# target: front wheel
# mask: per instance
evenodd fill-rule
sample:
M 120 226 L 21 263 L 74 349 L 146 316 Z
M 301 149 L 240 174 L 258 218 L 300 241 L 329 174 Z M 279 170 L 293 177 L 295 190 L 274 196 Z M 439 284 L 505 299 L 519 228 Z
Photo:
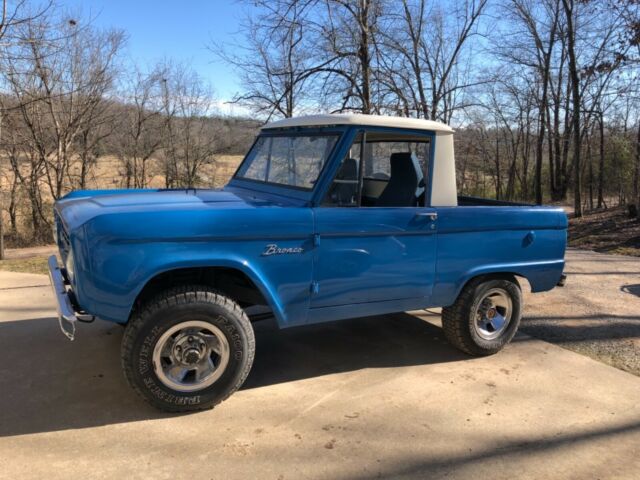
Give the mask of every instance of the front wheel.
M 442 309 L 442 323 L 445 336 L 452 345 L 466 353 L 477 356 L 490 355 L 498 352 L 511 341 L 517 330 L 520 322 L 522 309 L 522 296 L 520 288 L 515 279 L 480 279 L 473 280 L 466 285 L 453 305 Z
M 252 326 L 243 310 L 232 300 L 207 287 L 194 286 L 177 288 L 164 292 L 151 301 L 132 317 L 126 328 L 122 343 L 122 364 L 127 381 L 143 398 L 157 408 L 165 411 L 180 412 L 208 409 L 224 400 L 239 388 L 247 377 L 253 363 L 255 344 Z

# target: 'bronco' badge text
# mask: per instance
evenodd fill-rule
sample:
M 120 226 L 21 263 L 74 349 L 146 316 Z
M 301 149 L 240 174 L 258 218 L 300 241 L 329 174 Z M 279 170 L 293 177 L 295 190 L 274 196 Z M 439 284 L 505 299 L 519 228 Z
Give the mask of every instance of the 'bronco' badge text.
M 268 244 L 265 248 L 261 255 L 266 256 L 286 254 L 296 254 L 301 253 L 305 250 L 301 247 L 280 247 L 276 244 Z

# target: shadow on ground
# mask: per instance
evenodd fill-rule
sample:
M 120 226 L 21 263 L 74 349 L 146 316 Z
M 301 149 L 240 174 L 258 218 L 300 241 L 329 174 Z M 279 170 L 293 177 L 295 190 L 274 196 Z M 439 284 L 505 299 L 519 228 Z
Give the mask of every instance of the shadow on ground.
M 633 284 L 629 285 L 625 285 L 621 287 L 621 291 L 640 297 L 640 284 Z
M 453 477 L 463 473 L 464 478 L 484 478 L 483 472 L 489 467 L 494 474 L 490 477 L 495 478 L 496 466 L 488 467 L 493 463 L 516 466 L 514 472 L 505 478 L 548 478 L 537 467 L 535 475 L 525 467 L 538 457 L 540 462 L 549 462 L 549 455 L 572 448 L 574 452 L 587 448 L 598 449 L 615 441 L 619 446 L 624 440 L 632 442 L 640 432 L 640 421 L 628 421 L 623 423 L 603 425 L 593 425 L 587 429 L 577 428 L 560 434 L 532 436 L 513 441 L 483 442 L 466 452 L 456 455 L 438 455 L 418 457 L 409 457 L 387 469 L 380 469 L 376 478 L 408 478 Z M 586 465 L 574 465 L 574 478 L 635 478 L 634 473 L 639 461 L 635 458 L 627 458 L 628 462 L 617 465 L 609 465 L 603 462 L 600 466 L 603 472 L 585 469 Z M 349 477 L 353 480 L 372 479 L 371 475 Z M 557 473 L 552 478 L 563 478 L 563 474 Z M 581 475 L 581 470 L 588 470 L 588 476 Z M 476 475 L 467 475 L 476 469 Z
M 3 361 L 0 375 L 0 437 L 81 428 L 158 418 L 169 416 L 150 408 L 130 390 L 123 377 L 120 365 L 120 342 L 123 330 L 120 326 L 100 321 L 90 325 L 81 325 L 74 343 L 67 341 L 58 330 L 57 323 L 52 317 L 0 323 L 0 349 L 4 359 L 12 359 L 11 363 Z M 441 329 L 408 314 L 396 314 L 382 317 L 349 320 L 336 323 L 280 330 L 271 322 L 261 322 L 255 325 L 257 350 L 253 369 L 243 388 L 252 388 L 366 368 L 380 368 L 419 365 L 468 359 L 442 341 Z

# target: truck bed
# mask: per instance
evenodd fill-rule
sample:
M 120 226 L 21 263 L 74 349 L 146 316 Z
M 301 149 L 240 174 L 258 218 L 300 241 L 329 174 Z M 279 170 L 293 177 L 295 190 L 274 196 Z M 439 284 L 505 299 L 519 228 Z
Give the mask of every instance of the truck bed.
M 458 196 L 458 205 L 461 206 L 517 206 L 530 207 L 535 205 L 526 203 L 518 202 L 514 202 L 499 200 L 478 197 L 468 196 Z

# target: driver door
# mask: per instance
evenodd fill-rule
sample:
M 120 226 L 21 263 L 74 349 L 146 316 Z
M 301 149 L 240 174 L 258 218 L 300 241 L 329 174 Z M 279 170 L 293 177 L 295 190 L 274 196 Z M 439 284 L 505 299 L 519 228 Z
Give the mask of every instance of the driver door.
M 314 209 L 316 242 L 317 246 L 314 262 L 314 294 L 311 300 L 311 308 L 317 308 L 416 298 L 424 298 L 426 303 L 431 294 L 435 273 L 435 262 L 437 219 L 435 208 L 424 207 L 427 172 L 432 142 L 430 135 L 412 136 L 367 131 L 358 136 L 344 160 L 322 205 Z M 357 178 L 348 173 L 355 170 Z M 357 161 L 357 168 L 353 168 L 353 161 Z

